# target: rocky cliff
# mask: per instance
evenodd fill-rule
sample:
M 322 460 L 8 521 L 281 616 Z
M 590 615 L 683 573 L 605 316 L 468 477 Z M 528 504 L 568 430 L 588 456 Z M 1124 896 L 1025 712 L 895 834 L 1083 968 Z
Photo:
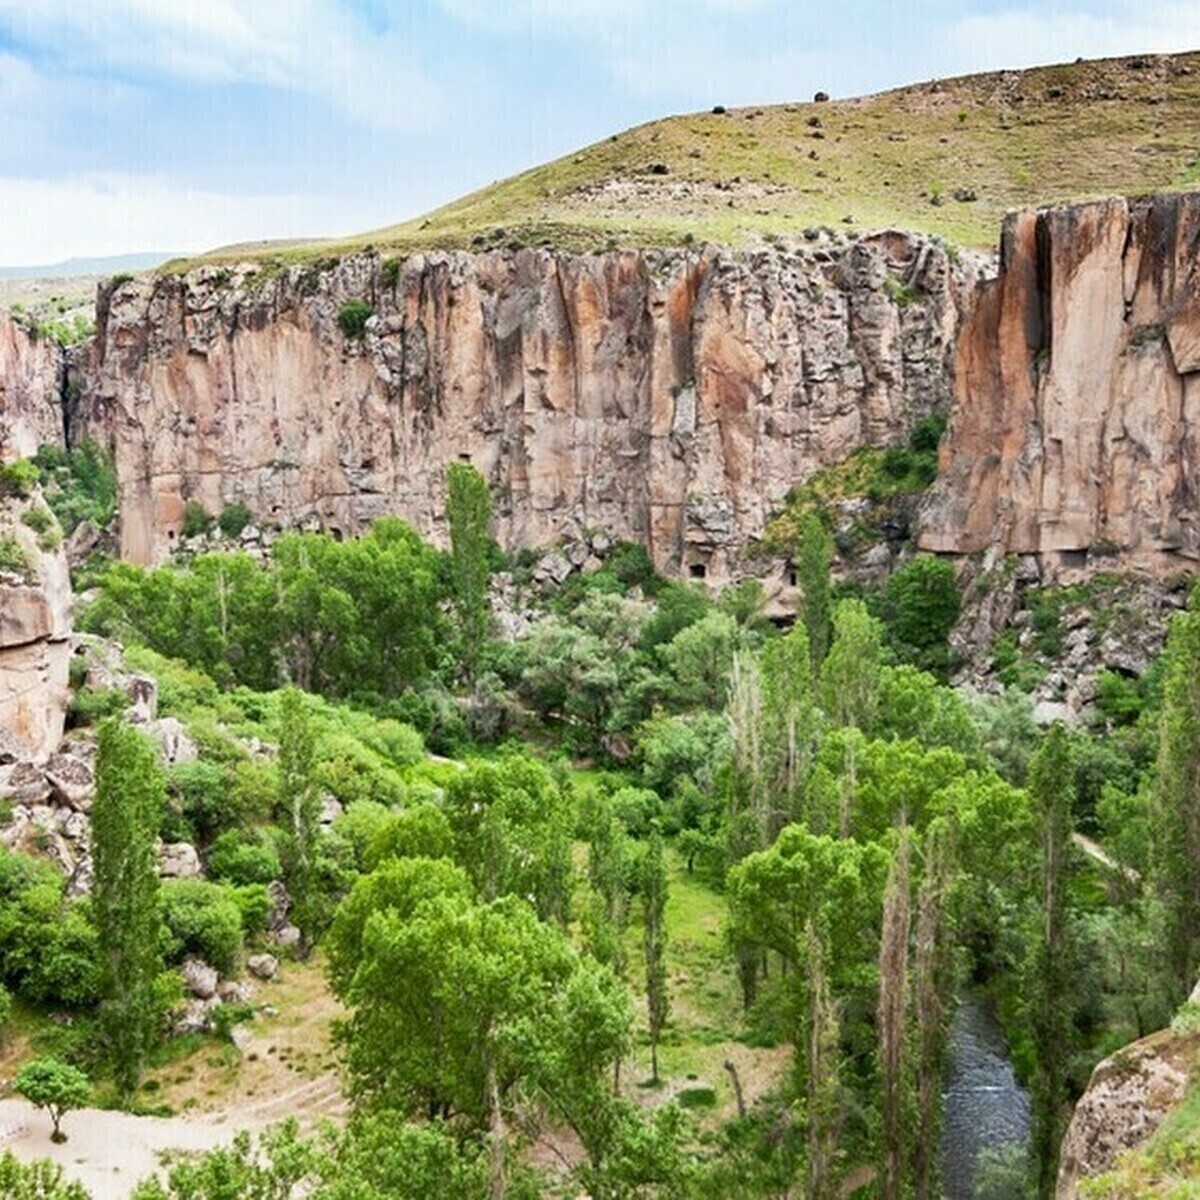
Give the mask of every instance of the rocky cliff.
M 20 757 L 44 758 L 55 749 L 63 730 L 67 693 L 71 592 L 65 556 L 57 549 L 56 539 L 40 537 L 23 518 L 30 509 L 43 509 L 41 524 L 57 528 L 38 495 L 5 497 L 0 487 L 0 767 Z M 0 465 L 33 453 L 44 442 L 60 442 L 63 436 L 61 390 L 64 367 L 62 353 L 53 341 L 32 338 L 24 328 L 0 313 Z
M 61 387 L 64 371 L 63 355 L 57 343 L 47 338 L 36 338 L 4 312 L 0 310 L 0 462 L 32 455 L 40 444 L 61 442 L 63 435 L 63 413 L 61 401 Z
M 440 537 L 444 466 L 453 459 L 474 462 L 492 485 L 499 539 L 510 547 L 545 544 L 589 526 L 646 543 L 661 569 L 724 578 L 795 482 L 861 447 L 899 442 L 918 418 L 949 401 L 950 357 L 961 316 L 975 285 L 974 265 L 959 265 L 938 242 L 886 232 L 861 238 L 824 234 L 796 252 L 621 252 L 584 256 L 532 250 L 420 255 L 384 263 L 373 253 L 273 274 L 253 265 L 120 284 L 100 295 L 97 337 L 81 373 L 80 427 L 113 446 L 121 485 L 121 553 L 140 563 L 161 559 L 179 534 L 186 500 L 194 498 L 215 514 L 232 501 L 244 503 L 267 525 L 312 522 L 348 535 L 383 513 L 398 513 Z M 373 310 L 360 334 L 351 326 L 345 306 L 357 301 Z
M 1051 570 L 1085 568 L 1145 569 L 1161 575 L 1193 567 L 1200 554 L 1196 474 L 1200 441 L 1200 193 L 1131 201 L 1116 199 L 1009 216 L 1003 230 L 1000 276 L 983 285 L 957 345 L 954 367 L 955 404 L 940 460 L 939 479 L 923 512 L 920 543 L 925 549 L 955 554 L 1038 555 Z

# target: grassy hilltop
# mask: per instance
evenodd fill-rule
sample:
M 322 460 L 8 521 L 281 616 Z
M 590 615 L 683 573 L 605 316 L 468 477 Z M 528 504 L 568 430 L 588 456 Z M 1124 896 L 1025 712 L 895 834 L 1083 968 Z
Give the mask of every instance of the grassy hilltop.
M 1098 196 L 1185 188 L 1200 181 L 1200 51 L 1186 54 L 1098 60 L 926 82 L 864 98 L 741 108 L 664 118 L 615 135 L 580 151 L 483 188 L 415 220 L 345 239 L 229 247 L 214 253 L 221 258 L 277 254 L 296 259 L 344 253 L 370 245 L 382 251 L 548 244 L 579 250 L 621 246 L 677 245 L 692 240 L 738 245 L 798 234 L 809 225 L 895 226 L 938 234 L 962 246 L 992 246 L 1005 209 Z

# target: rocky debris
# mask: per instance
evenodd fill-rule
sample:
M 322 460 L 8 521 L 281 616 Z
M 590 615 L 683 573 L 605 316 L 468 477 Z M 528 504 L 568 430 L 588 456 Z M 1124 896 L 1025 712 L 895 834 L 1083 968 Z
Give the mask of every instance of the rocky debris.
M 291 901 L 285 886 L 282 881 L 274 880 L 267 884 L 267 892 L 270 905 L 267 918 L 266 927 L 269 932 L 276 932 L 288 923 L 287 919 L 291 908 Z
M 79 756 L 68 753 L 55 753 L 47 762 L 44 774 L 56 804 L 68 807 L 82 813 L 90 812 L 94 794 L 95 779 L 92 765 Z
M 198 958 L 189 958 L 183 964 L 180 970 L 184 985 L 191 995 L 199 999 L 208 1000 L 216 995 L 219 981 L 219 974 L 217 970 Z
M 297 946 L 301 939 L 301 932 L 294 924 L 285 923 L 279 927 L 271 931 L 270 938 L 278 947 L 289 948 Z
M 224 979 L 217 985 L 217 994 L 223 1004 L 247 1004 L 252 1001 L 254 994 L 253 986 L 247 981 Z
M 194 846 L 185 842 L 162 844 L 159 853 L 159 873 L 162 878 L 171 879 L 183 879 L 199 877 L 202 873 L 202 864 L 198 853 Z
M 332 827 L 334 823 L 344 812 L 344 806 L 333 796 L 327 793 L 321 797 L 321 808 L 318 820 L 320 825 L 326 828 Z
M 157 682 L 150 676 L 128 670 L 124 665 L 123 649 L 118 643 L 93 635 L 75 632 L 70 637 L 71 656 L 82 664 L 83 686 L 94 691 L 121 691 L 127 696 L 129 703 L 125 716 L 131 723 L 147 727 L 157 716 Z
M 246 965 L 248 971 L 257 978 L 264 980 L 273 980 L 278 973 L 279 963 L 277 958 L 270 954 L 263 953 L 249 956 Z
M 1055 1200 L 1079 1200 L 1082 1181 L 1112 1168 L 1119 1154 L 1144 1142 L 1160 1125 L 1172 1108 L 1183 1098 L 1200 1051 L 1200 1034 L 1178 1034 L 1166 1029 L 1136 1043 L 1103 1060 L 1093 1071 L 1088 1087 L 1078 1102 L 1062 1144 Z
M 575 525 L 646 544 L 658 568 L 680 572 L 689 553 L 703 556 L 710 583 L 735 578 L 738 558 L 797 481 L 867 445 L 894 445 L 924 416 L 948 402 L 953 338 L 974 286 L 979 264 L 932 239 L 889 231 L 861 236 L 818 231 L 818 239 L 793 249 L 628 251 L 582 256 L 535 249 L 412 254 L 390 281 L 377 254 L 352 255 L 328 267 L 296 266 L 266 279 L 251 266 L 200 270 L 101 293 L 97 337 L 79 371 L 78 431 L 114 445 L 121 495 L 121 556 L 142 563 L 162 560 L 181 539 L 184 504 L 194 498 L 214 515 L 234 501 L 250 507 L 260 532 L 310 523 L 349 536 L 385 512 L 403 515 L 434 540 L 444 540 L 444 466 L 455 459 L 474 463 L 491 483 L 497 536 L 508 547 L 557 545 Z M 345 302 L 366 298 L 376 312 L 361 341 L 348 342 L 336 319 Z M 566 546 L 546 567 L 548 578 L 589 566 L 593 556 Z M 667 189 L 688 182 L 671 176 L 639 176 L 638 186 Z M 278 387 L 278 363 L 286 357 L 293 385 Z
M 172 1032 L 177 1035 L 204 1033 L 212 1032 L 213 1026 L 213 1014 L 222 1002 L 215 996 L 205 999 L 193 998 L 185 1002 L 172 1024 Z

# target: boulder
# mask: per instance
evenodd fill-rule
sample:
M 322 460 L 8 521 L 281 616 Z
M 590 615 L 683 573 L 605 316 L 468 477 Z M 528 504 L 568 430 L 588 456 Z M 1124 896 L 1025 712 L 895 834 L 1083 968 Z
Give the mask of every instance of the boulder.
M 253 999 L 254 991 L 252 985 L 245 981 L 231 980 L 227 979 L 220 982 L 217 987 L 217 995 L 224 1004 L 248 1004 Z
M 277 958 L 271 954 L 263 953 L 249 956 L 246 966 L 249 973 L 262 980 L 273 980 L 278 973 L 279 963 Z
M 159 855 L 159 873 L 164 878 L 194 878 L 202 875 L 202 867 L 199 855 L 194 846 L 186 842 L 162 844 Z
M 219 974 L 216 969 L 210 966 L 201 959 L 190 958 L 185 961 L 180 969 L 185 988 L 193 996 L 200 999 L 207 1000 L 215 996 L 218 988 Z
M 89 812 L 94 795 L 94 774 L 91 766 L 81 758 L 65 753 L 56 753 L 49 758 L 45 770 L 45 777 L 51 788 L 55 802 L 81 812 Z
M 220 1002 L 215 996 L 207 999 L 194 998 L 186 1001 L 173 1022 L 172 1031 L 175 1035 L 211 1032 L 213 1027 L 212 1014 Z
M 167 717 L 146 723 L 146 731 L 156 738 L 162 747 L 164 760 L 169 764 L 194 761 L 199 755 L 199 750 L 194 741 L 188 736 L 185 726 L 176 718 Z
M 279 947 L 293 947 L 299 944 L 301 937 L 301 932 L 295 925 L 288 923 L 273 931 L 272 939 Z

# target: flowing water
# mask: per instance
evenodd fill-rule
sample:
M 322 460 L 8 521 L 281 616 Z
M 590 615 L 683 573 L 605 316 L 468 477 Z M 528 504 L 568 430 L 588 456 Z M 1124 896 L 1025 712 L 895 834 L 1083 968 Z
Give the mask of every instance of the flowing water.
M 1026 1146 L 1029 1132 L 1029 1101 L 1006 1056 L 1005 1039 L 997 1022 L 977 998 L 968 993 L 961 996 L 950 1034 L 943 1128 L 941 1143 L 943 1193 L 947 1200 L 974 1200 L 977 1194 L 974 1181 L 976 1160 L 981 1151 L 1012 1145 Z

